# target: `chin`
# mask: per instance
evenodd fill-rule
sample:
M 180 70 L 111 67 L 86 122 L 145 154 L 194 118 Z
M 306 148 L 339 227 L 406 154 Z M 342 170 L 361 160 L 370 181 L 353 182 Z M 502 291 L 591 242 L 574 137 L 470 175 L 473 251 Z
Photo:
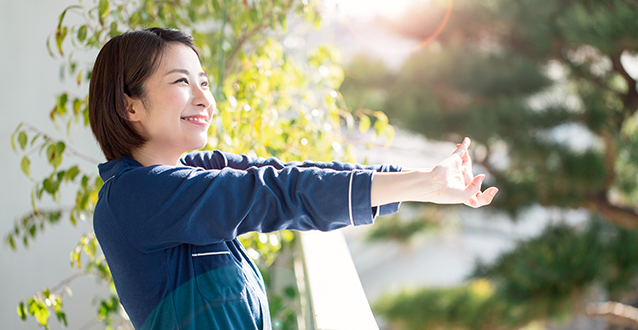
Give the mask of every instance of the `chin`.
M 191 143 L 190 146 L 189 150 L 198 150 L 206 146 L 207 142 L 207 139 L 204 139 L 199 141 Z

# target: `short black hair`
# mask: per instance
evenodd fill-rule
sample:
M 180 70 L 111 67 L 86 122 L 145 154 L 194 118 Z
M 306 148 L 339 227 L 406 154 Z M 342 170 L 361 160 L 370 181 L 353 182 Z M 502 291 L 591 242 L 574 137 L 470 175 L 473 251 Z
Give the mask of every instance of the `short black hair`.
M 128 119 L 125 98 L 125 94 L 132 98 L 143 99 L 146 92 L 144 85 L 146 81 L 157 69 L 164 53 L 170 44 L 181 43 L 191 48 L 199 57 L 199 53 L 191 35 L 180 30 L 157 28 L 150 28 L 142 30 L 128 31 L 109 40 L 100 51 L 94 65 L 90 80 L 88 107 L 89 107 L 89 120 L 92 131 L 102 150 L 107 160 L 118 159 L 125 155 L 131 156 L 131 151 L 142 146 L 147 140 L 135 131 Z

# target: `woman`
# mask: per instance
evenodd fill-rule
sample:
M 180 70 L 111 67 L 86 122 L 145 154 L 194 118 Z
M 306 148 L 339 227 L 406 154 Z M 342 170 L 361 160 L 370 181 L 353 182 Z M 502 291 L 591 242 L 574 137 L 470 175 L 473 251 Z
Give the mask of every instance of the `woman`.
M 268 232 L 282 229 L 327 231 L 346 226 L 372 223 L 376 216 L 397 212 L 400 201 L 414 201 L 444 203 L 465 203 L 476 208 L 489 204 L 497 191 L 496 187 L 480 192 L 483 175 L 473 176 L 467 148 L 471 142 L 466 138 L 453 154 L 433 169 L 403 171 L 397 166 L 364 166 L 333 162 L 284 163 L 276 159 L 253 158 L 216 151 L 184 153 L 204 147 L 215 103 L 191 36 L 179 31 L 154 28 L 148 30 L 127 32 L 110 40 L 98 55 L 91 78 L 89 102 L 91 128 L 108 161 L 98 166 L 104 182 L 94 214 L 94 229 L 110 267 L 121 302 L 136 329 L 270 329 L 271 325 L 263 279 L 237 239 L 238 235 L 251 231 Z

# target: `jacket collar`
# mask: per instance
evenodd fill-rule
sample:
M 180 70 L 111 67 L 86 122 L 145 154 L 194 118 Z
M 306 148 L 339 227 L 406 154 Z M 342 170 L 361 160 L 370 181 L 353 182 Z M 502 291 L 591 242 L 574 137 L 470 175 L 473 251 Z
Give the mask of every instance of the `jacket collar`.
M 103 181 L 105 182 L 109 179 L 115 176 L 121 172 L 135 167 L 143 167 L 140 163 L 128 156 L 124 156 L 118 159 L 99 164 L 98 167 L 99 174 Z

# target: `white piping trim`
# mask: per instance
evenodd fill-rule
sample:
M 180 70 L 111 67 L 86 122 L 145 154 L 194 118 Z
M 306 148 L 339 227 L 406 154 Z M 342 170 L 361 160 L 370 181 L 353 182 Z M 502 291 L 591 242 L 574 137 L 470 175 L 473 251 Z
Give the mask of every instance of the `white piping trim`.
M 353 183 L 354 171 L 352 171 L 350 176 L 349 189 L 348 195 L 349 201 L 349 214 L 351 225 L 354 226 L 353 216 L 352 205 L 352 187 Z
M 205 256 L 215 255 L 230 254 L 230 252 L 228 251 L 222 251 L 220 252 L 212 252 L 196 253 L 192 254 L 192 257 L 196 257 Z

